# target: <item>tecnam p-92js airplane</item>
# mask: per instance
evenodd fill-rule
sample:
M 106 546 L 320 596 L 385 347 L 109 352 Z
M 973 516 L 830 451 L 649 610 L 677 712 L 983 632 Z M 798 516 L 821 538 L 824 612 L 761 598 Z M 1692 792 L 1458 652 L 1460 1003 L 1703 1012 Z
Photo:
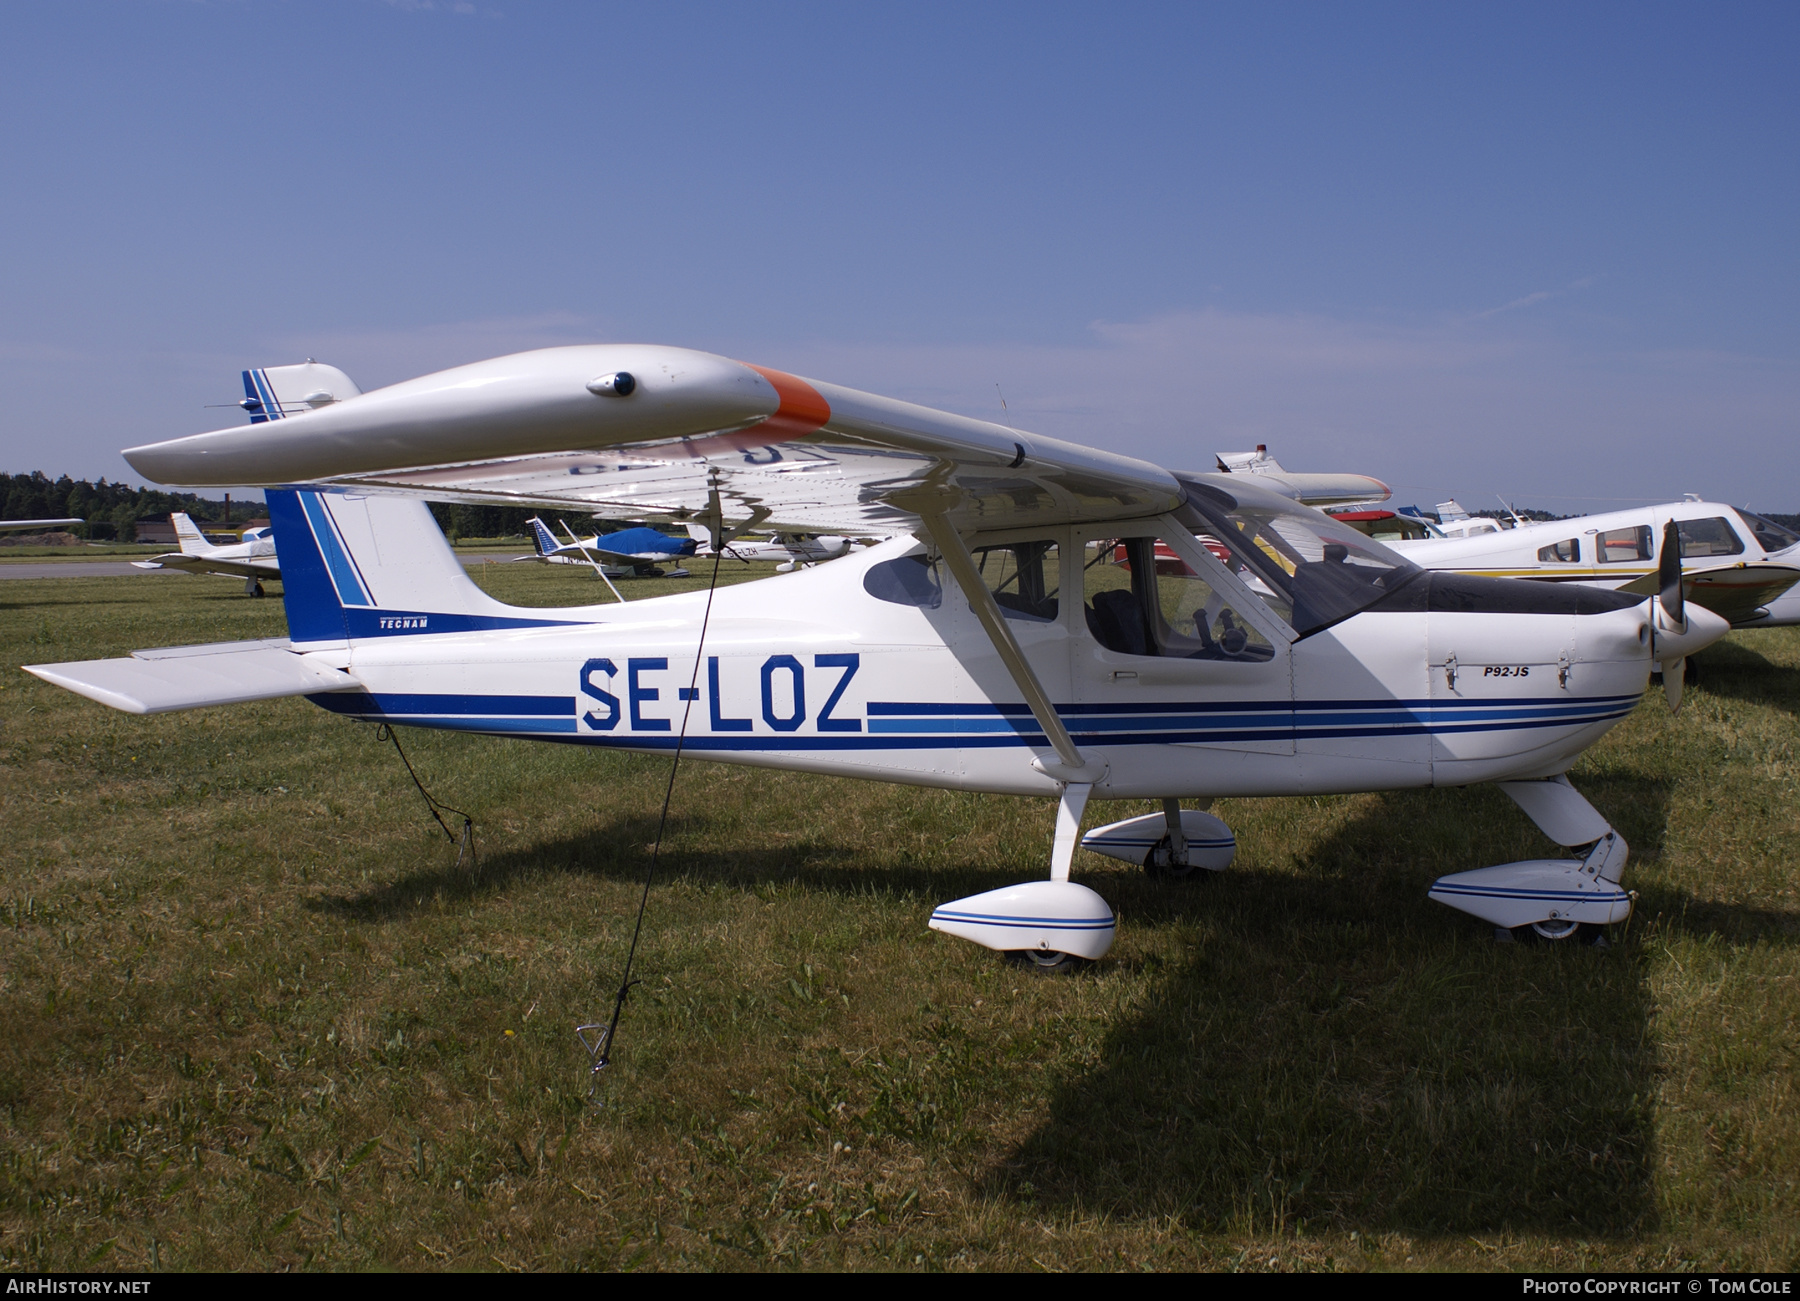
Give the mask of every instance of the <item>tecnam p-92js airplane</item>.
M 1725 621 L 1682 600 L 1678 572 L 1653 596 L 1432 572 L 1244 475 L 1176 474 L 1150 463 L 693 351 L 661 346 L 596 345 L 535 351 L 473 364 L 256 424 L 129 449 L 127 459 L 152 481 L 185 485 L 262 484 L 281 547 L 289 639 L 141 652 L 125 659 L 31 667 L 37 675 L 118 708 L 146 713 L 300 694 L 353 718 L 698 758 L 1059 801 L 1047 877 L 941 905 L 930 926 L 1053 968 L 1106 953 L 1115 929 L 1108 904 L 1068 876 L 1089 799 L 1160 799 L 1164 811 L 1090 830 L 1081 845 L 1173 876 L 1226 865 L 1235 847 L 1230 829 L 1203 810 L 1215 799 L 1498 783 L 1571 858 L 1512 863 L 1440 878 L 1431 896 L 1495 925 L 1562 939 L 1628 916 L 1624 840 L 1563 776 L 1578 755 L 1636 706 L 1654 659 L 1669 665 L 1725 633 Z M 520 609 L 491 600 L 464 575 L 421 498 L 583 509 L 595 515 L 706 524 L 719 548 L 740 528 L 889 539 L 828 565 L 716 590 L 578 608 Z

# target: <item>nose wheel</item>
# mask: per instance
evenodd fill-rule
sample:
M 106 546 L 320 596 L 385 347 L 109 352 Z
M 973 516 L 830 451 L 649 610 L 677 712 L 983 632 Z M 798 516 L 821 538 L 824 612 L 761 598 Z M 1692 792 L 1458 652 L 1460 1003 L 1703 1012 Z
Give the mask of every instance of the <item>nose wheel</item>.
M 1193 860 L 1181 861 L 1185 854 L 1178 858 L 1172 838 L 1166 835 L 1148 852 L 1143 865 L 1147 876 L 1151 878 L 1185 882 L 1200 879 L 1206 872 Z
M 1048 976 L 1067 975 L 1075 973 L 1087 964 L 1086 960 L 1066 952 L 1044 949 L 1008 951 L 1007 956 L 1035 975 Z

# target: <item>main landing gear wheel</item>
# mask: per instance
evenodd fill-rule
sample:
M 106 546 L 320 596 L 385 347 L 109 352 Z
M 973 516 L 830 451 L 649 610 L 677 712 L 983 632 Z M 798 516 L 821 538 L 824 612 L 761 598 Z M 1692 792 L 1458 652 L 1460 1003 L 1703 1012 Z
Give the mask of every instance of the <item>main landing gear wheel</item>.
M 1147 854 L 1143 865 L 1148 877 L 1155 879 L 1163 879 L 1186 882 L 1202 879 L 1207 873 L 1193 863 L 1181 864 L 1174 862 L 1171 841 L 1168 836 L 1164 836 Z
M 245 593 L 248 597 L 263 598 L 265 593 L 262 583 L 255 579 L 251 579 L 246 582 Z
M 1606 926 L 1589 923 L 1579 923 L 1565 918 L 1520 926 L 1509 931 L 1501 928 L 1496 931 L 1496 939 L 1507 942 L 1520 941 L 1531 943 L 1566 944 L 1574 940 L 1584 947 L 1603 949 L 1610 947 Z
M 1086 960 L 1062 951 L 1042 949 L 1038 950 L 1012 950 L 1007 953 L 1007 957 L 1037 975 L 1066 975 L 1074 973 L 1087 965 Z

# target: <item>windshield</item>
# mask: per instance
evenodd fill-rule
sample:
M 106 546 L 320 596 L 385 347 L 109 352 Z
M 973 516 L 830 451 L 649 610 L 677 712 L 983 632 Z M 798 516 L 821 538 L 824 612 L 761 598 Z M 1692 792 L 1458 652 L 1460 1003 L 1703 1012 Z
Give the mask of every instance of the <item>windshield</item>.
M 1321 513 L 1266 490 L 1233 484 L 1230 491 L 1211 483 L 1183 478 L 1187 501 L 1177 517 L 1303 637 L 1338 622 L 1379 601 L 1423 571 L 1371 538 Z
M 1748 526 L 1759 544 L 1765 552 L 1772 553 L 1783 550 L 1800 542 L 1800 535 L 1775 522 L 1743 510 L 1736 511 Z

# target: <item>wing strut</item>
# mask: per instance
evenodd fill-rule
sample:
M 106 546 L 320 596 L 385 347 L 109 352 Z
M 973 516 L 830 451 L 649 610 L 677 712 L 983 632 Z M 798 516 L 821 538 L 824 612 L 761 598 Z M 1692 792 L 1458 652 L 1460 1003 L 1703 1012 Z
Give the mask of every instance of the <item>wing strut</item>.
M 1010 629 L 994 597 L 980 576 L 962 536 L 949 523 L 940 504 L 937 508 L 917 511 L 960 589 L 969 602 L 1060 761 L 1033 760 L 1033 766 L 1054 779 L 1070 783 L 1093 783 L 1106 773 L 1105 762 L 1086 756 L 1074 743 Z M 907 508 L 918 509 L 911 501 Z

